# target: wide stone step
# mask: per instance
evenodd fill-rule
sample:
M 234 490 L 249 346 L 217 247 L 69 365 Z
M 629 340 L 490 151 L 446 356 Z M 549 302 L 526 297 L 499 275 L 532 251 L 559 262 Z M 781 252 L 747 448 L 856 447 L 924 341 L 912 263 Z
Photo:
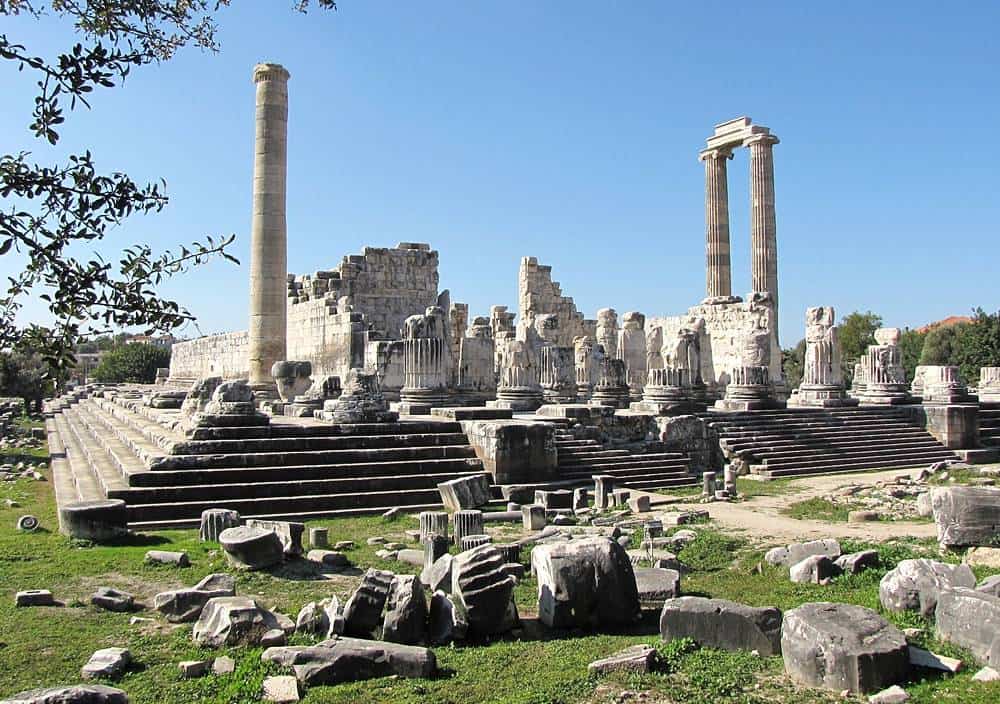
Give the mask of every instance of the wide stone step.
M 349 449 L 369 449 L 457 445 L 464 446 L 468 445 L 468 439 L 462 432 L 456 433 L 436 433 L 361 435 L 272 438 L 264 439 L 223 440 L 205 441 L 186 441 L 174 445 L 171 454 L 178 455 L 232 454 L 257 453 L 276 453 Z
M 248 499 L 275 499 L 301 496 L 351 494 L 369 492 L 406 492 L 418 490 L 436 490 L 436 484 L 463 476 L 468 476 L 475 472 L 449 473 L 436 474 L 417 474 L 374 476 L 352 476 L 337 478 L 309 479 L 290 478 L 280 481 L 255 481 L 242 483 L 202 484 L 137 488 L 133 487 L 109 496 L 124 499 L 130 505 L 202 501 L 209 497 L 214 501 Z
M 819 423 L 812 425 L 791 424 L 787 425 L 747 426 L 742 426 L 725 429 L 715 428 L 720 437 L 754 437 L 798 433 L 802 434 L 840 432 L 844 433 L 896 429 L 918 429 L 917 425 L 899 420 L 844 424 L 838 423 Z
M 56 497 L 57 505 L 62 505 L 81 500 L 73 476 L 69 461 L 66 456 L 65 446 L 54 418 L 48 418 L 45 422 L 47 441 L 50 456 L 51 478 L 54 492 Z
M 851 463 L 836 465 L 830 465 L 819 468 L 787 468 L 760 470 L 754 470 L 755 474 L 770 478 L 809 476 L 815 476 L 839 473 L 859 472 L 892 469 L 909 469 L 924 466 L 930 462 L 955 459 L 954 455 L 950 453 L 945 453 L 939 457 L 928 460 L 908 460 L 904 458 L 882 458 L 881 460 L 864 463 Z
M 563 478 L 592 477 L 597 474 L 605 474 L 617 477 L 679 477 L 684 478 L 692 476 L 687 466 L 667 465 L 660 466 L 626 467 L 610 468 L 606 471 L 595 472 L 589 471 L 585 468 L 561 474 Z
M 178 439 L 178 435 L 161 433 L 162 428 L 154 427 L 154 424 L 121 408 L 92 400 L 80 405 L 80 410 L 87 412 L 88 416 L 100 422 L 134 453 L 146 466 L 155 459 L 168 453 L 172 444 Z
M 78 500 L 98 500 L 106 498 L 88 459 L 75 434 L 69 426 L 63 412 L 55 415 L 55 423 L 63 444 L 70 476 L 73 483 Z
M 632 454 L 630 451 L 621 449 L 606 449 L 584 450 L 563 450 L 559 449 L 557 452 L 559 457 L 574 458 L 593 458 L 602 457 L 606 458 L 615 457 L 626 457 Z
M 285 421 L 280 417 L 275 417 L 270 426 L 229 428 L 200 428 L 193 432 L 188 439 L 193 440 L 212 440 L 268 438 L 358 436 L 439 433 L 462 433 L 461 424 L 453 421 L 414 421 L 404 420 L 394 423 L 333 424 L 317 422 L 309 424 L 295 424 Z
M 292 481 L 354 477 L 372 477 L 401 476 L 411 474 L 450 474 L 454 476 L 482 472 L 482 463 L 476 458 L 463 457 L 450 459 L 404 460 L 385 462 L 355 463 L 321 465 L 241 467 L 219 468 L 195 468 L 153 471 L 130 477 L 131 487 L 177 486 L 182 485 L 244 483 Z
M 761 463 L 769 472 L 787 467 L 798 468 L 823 467 L 844 464 L 854 464 L 861 465 L 878 463 L 882 461 L 911 461 L 911 464 L 919 464 L 924 461 L 931 462 L 947 459 L 956 459 L 955 455 L 947 450 L 941 448 L 921 451 L 912 451 L 902 450 L 897 452 L 888 449 L 881 452 L 875 452 L 864 455 L 854 455 L 847 458 L 839 459 L 835 456 L 815 459 L 785 459 L 773 461 L 766 460 Z
M 144 442 L 162 452 L 168 451 L 173 443 L 184 439 L 183 435 L 163 425 L 155 420 L 161 416 L 152 417 L 142 414 L 139 409 L 144 408 L 131 403 L 127 405 L 112 399 L 92 398 L 87 403 L 98 408 L 107 415 L 112 417 L 137 436 L 142 437 L 141 441 L 136 438 L 136 442 Z
M 254 453 L 199 455 L 169 455 L 152 464 L 151 470 L 156 471 L 171 469 L 273 466 L 278 465 L 293 466 L 383 462 L 399 460 L 432 459 L 445 459 L 475 457 L 475 450 L 469 446 L 447 445 L 443 446 L 314 451 L 275 453 Z
M 740 451 L 757 447 L 776 447 L 801 445 L 846 444 L 861 442 L 875 443 L 906 439 L 913 439 L 931 437 L 926 431 L 920 429 L 912 428 L 885 432 L 841 433 L 829 433 L 774 435 L 756 438 L 746 438 L 734 439 L 727 437 L 719 439 L 724 448 L 734 451 Z
M 84 426 L 123 478 L 127 477 L 131 474 L 148 471 L 146 464 L 139 456 L 103 423 L 92 415 L 87 407 L 82 404 L 75 408 L 75 416 L 77 421 Z
M 74 410 L 67 410 L 64 414 L 66 425 L 76 442 L 77 447 L 90 468 L 90 474 L 97 483 L 101 495 L 107 496 L 110 491 L 124 489 L 127 485 L 120 471 L 99 440 L 93 436 Z
M 575 458 L 571 460 L 560 459 L 559 465 L 560 471 L 576 467 L 587 468 L 619 466 L 673 464 L 688 464 L 688 458 L 683 455 L 672 453 L 649 453 L 648 455 L 640 454 L 631 455 L 614 458 L 598 458 L 591 460 Z
M 904 449 L 940 449 L 939 443 L 932 438 L 926 437 L 888 442 L 883 444 L 873 443 L 856 443 L 840 445 L 795 446 L 778 449 L 764 448 L 754 448 L 751 454 L 753 458 L 765 459 L 773 459 L 792 458 L 806 456 L 816 456 L 833 455 L 844 456 L 860 453 L 869 453 L 876 450 L 889 451 Z

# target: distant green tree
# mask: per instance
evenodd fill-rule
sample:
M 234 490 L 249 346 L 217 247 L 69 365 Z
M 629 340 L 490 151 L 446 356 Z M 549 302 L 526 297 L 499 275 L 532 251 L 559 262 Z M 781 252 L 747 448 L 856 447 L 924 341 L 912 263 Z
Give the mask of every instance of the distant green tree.
M 899 345 L 901 352 L 903 366 L 906 372 L 906 378 L 909 382 L 913 380 L 916 367 L 920 361 L 927 334 L 911 329 L 906 329 L 901 333 Z
M 935 327 L 927 332 L 920 357 L 919 364 L 924 365 L 954 365 L 961 338 L 969 324 L 964 322 L 953 325 L 943 325 Z
M 988 315 L 981 307 L 974 310 L 973 322 L 963 325 L 957 337 L 951 363 L 959 367 L 963 376 L 968 383 L 975 384 L 979 378 L 979 369 L 984 366 L 1000 366 L 1000 311 Z
M 802 382 L 804 371 L 804 359 L 806 347 L 806 341 L 803 339 L 797 343 L 795 347 L 782 350 L 782 365 L 788 389 L 793 389 L 799 386 Z
M 843 372 L 845 382 L 848 386 L 853 382 L 854 365 L 858 362 L 869 346 L 875 343 L 874 332 L 882 326 L 882 317 L 870 311 L 863 313 L 855 311 L 841 319 L 839 333 L 842 348 Z
M 15 350 L 13 351 L 0 352 L 0 395 L 23 399 L 26 413 L 40 412 L 43 398 L 54 391 L 54 381 L 49 372 L 49 368 L 40 354 Z
M 160 346 L 142 343 L 129 343 L 113 349 L 105 354 L 90 376 L 93 380 L 104 383 L 154 383 L 157 368 L 169 366 L 170 350 Z

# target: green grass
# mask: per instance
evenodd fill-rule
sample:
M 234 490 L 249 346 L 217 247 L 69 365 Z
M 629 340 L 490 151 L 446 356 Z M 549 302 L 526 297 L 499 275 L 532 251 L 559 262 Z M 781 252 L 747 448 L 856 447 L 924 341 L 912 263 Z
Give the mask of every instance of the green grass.
M 854 510 L 863 509 L 863 505 L 848 503 L 836 503 L 821 497 L 815 497 L 792 503 L 782 509 L 782 512 L 790 517 L 801 520 L 805 519 L 832 522 L 847 522 L 849 513 Z
M 140 665 L 117 683 L 136 704 L 233 704 L 258 701 L 262 679 L 279 668 L 261 663 L 259 649 L 201 650 L 190 641 L 191 625 L 171 626 L 163 621 L 130 625 L 130 615 L 102 612 L 89 605 L 89 595 L 98 585 L 116 586 L 133 592 L 146 604 L 158 590 L 192 584 L 206 574 L 227 568 L 216 545 L 200 543 L 195 531 L 163 531 L 116 546 L 78 546 L 55 532 L 56 518 L 50 483 L 21 480 L 0 485 L 0 697 L 29 688 L 79 682 L 79 670 L 95 649 L 115 645 L 130 648 Z M 782 674 L 781 659 L 700 649 L 685 641 L 660 642 L 655 612 L 647 612 L 643 623 L 624 633 L 546 632 L 528 626 L 518 638 L 435 649 L 442 674 L 431 680 L 384 679 L 311 689 L 302 700 L 308 704 L 343 702 L 428 702 L 434 704 L 466 702 L 556 703 L 612 701 L 620 690 L 650 691 L 650 701 L 684 704 L 822 704 L 842 701 L 836 693 L 796 688 Z M 699 537 L 680 551 L 678 557 L 696 570 L 682 578 L 684 592 L 788 609 L 811 600 L 849 601 L 878 609 L 878 580 L 888 567 L 907 556 L 933 555 L 930 543 L 899 541 L 877 546 L 887 565 L 869 573 L 836 579 L 828 586 L 792 584 L 782 570 L 759 567 L 761 550 L 707 526 L 695 526 Z M 343 601 L 357 584 L 357 574 L 322 580 L 301 565 L 290 565 L 275 573 L 238 574 L 238 593 L 258 598 L 265 605 L 292 615 L 306 602 L 335 594 Z M 404 531 L 417 525 L 412 515 L 388 522 L 378 517 L 317 521 L 329 528 L 331 541 L 353 540 L 357 547 L 348 553 L 359 571 L 369 567 L 416 572 L 417 568 L 377 559 L 366 538 L 377 535 L 405 543 Z M 944 702 L 984 704 L 1000 699 L 1000 685 L 971 683 L 972 667 L 954 677 L 907 684 L 915 703 Z M 635 643 L 654 644 L 664 661 L 658 672 L 643 676 L 615 675 L 600 679 L 588 676 L 587 663 Z M 176 662 L 213 656 L 226 653 L 237 661 L 236 673 L 181 681 Z M 51 588 L 64 607 L 14 609 L 13 592 L 32 587 Z M 193 566 L 184 570 L 143 564 L 144 551 L 152 547 L 188 551 Z M 888 616 L 899 625 L 925 627 L 924 644 L 943 654 L 969 655 L 934 640 L 931 625 L 916 616 Z M 537 583 L 528 577 L 515 590 L 515 601 L 529 625 L 537 595 Z M 45 530 L 30 535 L 18 534 L 13 527 L 17 516 L 29 512 L 39 517 Z M 17 498 L 22 508 L 5 509 L 2 498 Z M 862 544 L 845 544 L 845 549 L 862 548 Z
M 783 478 L 765 481 L 742 478 L 737 477 L 737 490 L 739 499 L 746 499 L 758 496 L 775 496 L 798 492 L 808 488 L 808 483 L 800 480 L 797 484 L 793 484 L 793 478 Z

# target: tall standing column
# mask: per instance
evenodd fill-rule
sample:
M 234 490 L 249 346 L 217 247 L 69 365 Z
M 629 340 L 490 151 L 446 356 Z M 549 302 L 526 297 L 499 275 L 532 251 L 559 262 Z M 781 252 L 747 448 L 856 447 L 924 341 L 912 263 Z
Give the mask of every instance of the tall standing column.
M 270 372 L 272 363 L 286 358 L 287 304 L 286 300 L 287 272 L 286 189 L 287 140 L 287 81 L 291 75 L 279 64 L 259 64 L 254 67 L 253 78 L 256 88 L 255 141 L 250 266 L 249 373 L 249 383 L 255 390 L 269 390 L 275 386 Z
M 709 299 L 731 296 L 731 262 L 727 167 L 726 160 L 733 158 L 732 150 L 725 148 L 703 150 L 698 156 L 705 164 L 706 185 L 705 198 L 706 228 L 706 295 Z
M 770 134 L 757 134 L 747 139 L 744 143 L 750 150 L 751 243 L 751 261 L 752 291 L 757 292 L 767 292 L 771 294 L 776 313 L 778 301 L 775 202 L 774 187 L 773 145 L 779 142 L 778 138 Z

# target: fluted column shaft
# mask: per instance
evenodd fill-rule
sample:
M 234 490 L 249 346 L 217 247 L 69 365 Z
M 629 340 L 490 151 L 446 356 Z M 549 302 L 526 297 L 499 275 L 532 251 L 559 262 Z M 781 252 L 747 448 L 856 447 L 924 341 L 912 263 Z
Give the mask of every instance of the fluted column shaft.
M 779 140 L 771 134 L 753 136 L 744 143 L 750 150 L 751 245 L 751 266 L 752 288 L 753 292 L 767 292 L 771 294 L 776 310 L 778 301 L 777 272 L 776 229 L 774 183 L 773 147 Z
M 254 69 L 253 77 L 256 87 L 255 140 L 250 260 L 249 379 L 250 385 L 259 389 L 270 389 L 274 384 L 270 371 L 273 363 L 286 358 L 287 303 L 286 298 L 287 280 L 286 175 L 287 153 L 287 82 L 290 74 L 278 64 L 259 64 Z
M 732 295 L 729 211 L 727 174 L 727 160 L 733 157 L 732 151 L 728 149 L 709 149 L 700 153 L 699 157 L 705 164 L 706 187 L 705 196 L 706 240 L 706 296 L 710 298 L 717 297 L 727 297 Z

